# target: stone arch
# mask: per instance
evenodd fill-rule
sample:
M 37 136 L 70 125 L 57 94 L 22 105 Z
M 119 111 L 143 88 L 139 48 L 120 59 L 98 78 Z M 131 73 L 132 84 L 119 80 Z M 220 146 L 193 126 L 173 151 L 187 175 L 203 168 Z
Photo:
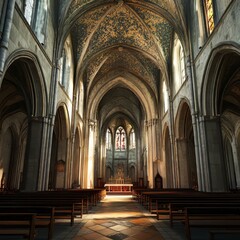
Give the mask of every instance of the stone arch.
M 6 62 L 4 70 L 3 80 L 1 84 L 0 95 L 1 114 L 0 121 L 0 129 L 4 126 L 8 125 L 9 129 L 17 129 L 14 131 L 14 145 L 15 153 L 11 158 L 11 172 L 14 177 L 10 177 L 11 179 L 10 188 L 18 189 L 21 188 L 30 190 L 36 190 L 38 185 L 38 176 L 41 174 L 39 166 L 41 157 L 44 152 L 42 149 L 42 144 L 43 118 L 45 117 L 48 105 L 47 98 L 47 94 L 43 74 L 39 63 L 34 54 L 28 51 L 16 51 L 9 56 Z M 37 166 L 33 171 L 30 165 L 34 163 Z M 0 133 L 0 139 L 4 136 Z M 1 146 L 4 142 L 0 140 Z
M 222 44 L 213 49 L 209 56 L 204 74 L 201 96 L 202 108 L 201 110 L 203 115 L 210 118 L 215 119 L 216 124 L 214 136 L 219 136 L 219 139 L 215 139 L 215 151 L 219 148 L 220 156 L 218 157 L 219 173 L 219 179 L 222 178 L 222 188 L 226 189 L 233 188 L 237 188 L 240 184 L 240 169 L 238 135 L 236 134 L 240 119 L 239 115 L 240 113 L 240 86 L 239 82 L 240 76 L 240 56 L 239 45 L 229 42 Z M 209 158 L 209 162 L 213 162 L 216 165 L 214 158 L 216 153 L 211 153 Z M 220 181 L 214 182 L 218 187 Z M 212 143 L 214 139 L 210 139 Z M 213 179 L 217 179 L 215 175 Z
M 226 89 L 226 85 L 230 83 L 229 81 L 237 69 L 239 65 L 234 66 L 234 62 L 239 63 L 240 55 L 240 48 L 238 44 L 232 43 L 226 43 L 220 45 L 213 49 L 209 56 L 207 63 L 206 61 L 206 66 L 204 71 L 203 82 L 201 90 L 200 106 L 202 106 L 201 111 L 203 115 L 212 116 L 219 116 L 221 109 L 221 96 Z M 231 67 L 231 69 L 227 69 L 227 67 Z
M 178 183 L 180 187 L 192 188 L 197 189 L 198 187 L 197 176 L 197 172 L 195 152 L 194 142 L 193 129 L 191 114 L 190 108 L 188 103 L 186 100 L 182 100 L 179 106 L 175 122 L 176 149 L 176 158 L 177 163 L 176 165 L 179 178 L 179 183 Z
M 36 116 L 46 116 L 46 113 L 48 109 L 47 91 L 45 79 L 42 69 L 41 65 L 36 55 L 35 55 L 31 52 L 27 50 L 18 50 L 14 52 L 7 58 L 5 65 L 3 74 L 5 78 L 9 71 L 11 66 L 18 65 L 20 65 L 19 68 L 22 68 L 22 71 L 25 76 L 30 83 L 29 84 L 29 93 L 31 96 L 31 101 L 35 104 L 32 104 L 31 113 L 31 115 Z
M 132 81 L 127 81 L 125 77 L 117 76 L 119 77 L 116 77 L 110 81 L 105 82 L 101 84 L 97 84 L 92 90 L 92 92 L 89 96 L 88 114 L 89 118 L 94 119 L 96 119 L 96 115 L 98 106 L 102 98 L 108 91 L 116 86 L 123 86 L 127 88 L 135 94 L 141 103 L 147 118 L 150 119 L 156 118 L 157 114 L 157 107 L 156 100 L 153 99 L 150 94 L 148 90 L 144 85 L 140 83 L 137 78 L 135 78 L 131 77 Z M 104 83 L 104 88 L 103 86 Z
M 51 158 L 49 177 L 49 189 L 56 189 L 54 188 L 60 189 L 64 188 L 70 185 L 70 179 L 68 178 L 70 174 L 70 162 L 68 158 L 69 154 L 69 127 L 70 127 L 68 114 L 66 106 L 64 104 L 60 104 L 57 110 L 56 114 L 54 127 L 53 134 Z M 59 169 L 58 167 L 59 164 Z

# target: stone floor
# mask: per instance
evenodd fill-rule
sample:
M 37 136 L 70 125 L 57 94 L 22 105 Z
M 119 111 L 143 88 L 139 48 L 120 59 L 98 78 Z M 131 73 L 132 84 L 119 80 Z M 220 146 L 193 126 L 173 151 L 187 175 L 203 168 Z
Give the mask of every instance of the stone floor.
M 174 223 L 174 227 L 170 228 L 168 220 L 156 220 L 156 216 L 151 214 L 133 199 L 131 195 L 123 196 L 109 195 L 91 210 L 89 214 L 84 214 L 83 219 L 76 219 L 74 226 L 70 226 L 70 222 L 59 222 L 55 225 L 54 236 L 53 240 L 130 240 L 185 240 L 184 227 L 181 222 Z M 200 229 L 191 229 L 192 240 L 209 240 L 209 231 Z M 240 240 L 239 232 L 239 234 L 215 235 L 214 240 Z M 35 240 L 46 240 L 46 230 L 39 230 Z M 0 237 L 0 239 L 14 239 L 12 238 L 4 238 Z
M 174 231 L 170 229 L 166 220 L 162 221 L 157 221 L 154 215 L 149 214 L 146 210 L 133 199 L 131 195 L 123 196 L 109 195 L 96 207 L 95 206 L 88 215 L 84 215 L 83 219 L 72 227 L 66 229 L 63 224 L 61 229 L 58 224 L 56 230 L 54 239 L 59 240 L 124 240 L 180 240 L 184 239 L 183 232 Z

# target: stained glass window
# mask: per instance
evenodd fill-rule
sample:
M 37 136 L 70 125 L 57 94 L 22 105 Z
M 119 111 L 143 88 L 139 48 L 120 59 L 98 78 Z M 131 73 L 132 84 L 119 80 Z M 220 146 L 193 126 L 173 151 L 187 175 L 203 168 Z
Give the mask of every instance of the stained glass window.
M 214 16 L 213 1 L 211 0 L 205 0 L 206 14 L 206 19 L 208 27 L 209 33 L 213 33 L 212 32 L 214 29 Z
M 122 129 L 124 128 L 120 126 L 116 131 L 115 140 L 115 147 L 116 151 L 125 151 L 126 149 L 126 134 L 124 129 Z

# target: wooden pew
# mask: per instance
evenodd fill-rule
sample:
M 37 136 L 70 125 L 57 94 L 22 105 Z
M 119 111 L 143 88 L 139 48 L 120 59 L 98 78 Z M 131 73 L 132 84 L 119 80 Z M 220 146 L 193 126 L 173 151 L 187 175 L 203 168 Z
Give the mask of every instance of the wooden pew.
M 9 200 L 5 202 L 1 201 L 0 202 L 0 207 L 5 206 L 12 206 L 33 207 L 42 206 L 47 207 L 51 207 L 55 209 L 54 214 L 54 220 L 65 219 L 70 221 L 71 226 L 74 225 L 74 221 L 77 216 L 81 217 L 82 215 L 82 202 L 79 203 L 79 201 L 75 202 L 75 200 L 69 200 L 63 199 L 65 200 L 58 199 L 60 200 L 52 199 L 38 199 L 40 200 L 34 199 L 36 200 L 30 199 L 32 200 L 26 199 L 18 199 L 16 200 Z
M 5 205 L 7 206 L 0 206 L 0 213 L 5 214 L 16 214 L 18 218 L 18 214 L 34 214 L 35 216 L 35 229 L 40 228 L 47 228 L 48 232 L 48 236 L 46 239 L 50 240 L 53 236 L 54 223 L 55 219 L 55 208 L 51 207 L 41 206 L 19 206 L 17 205 L 11 206 Z
M 201 201 L 201 199 L 193 202 L 180 201 L 178 202 L 173 202 L 169 204 L 169 218 L 171 228 L 173 225 L 173 221 L 176 220 L 184 220 L 184 214 L 185 208 L 198 207 L 207 207 L 212 208 L 217 207 L 221 208 L 220 207 L 226 208 L 224 207 L 231 207 L 240 208 L 240 200 L 236 201 L 231 201 L 225 202 L 227 201 L 221 201 L 221 199 L 212 201 Z M 158 218 L 159 220 L 159 215 Z
M 190 192 L 173 191 L 171 192 L 143 192 L 142 195 L 145 195 L 145 204 L 144 204 L 149 211 L 153 213 L 160 210 L 162 206 L 164 208 L 165 208 L 172 202 L 184 202 L 205 201 L 237 201 L 239 202 L 240 197 L 239 193 L 217 192 L 195 192 L 197 191 Z
M 187 240 L 191 240 L 191 228 L 194 227 L 210 229 L 212 228 L 221 230 L 224 228 L 226 229 L 239 230 L 240 226 L 240 208 L 238 207 L 188 207 L 190 208 L 185 208 L 184 212 L 184 216 L 185 232 Z M 230 230 L 229 233 L 231 232 Z
M 0 213 L 0 235 L 10 235 L 28 237 L 29 240 L 34 240 L 35 238 L 35 228 L 36 214 L 34 213 Z
M 46 206 L 50 206 L 55 208 L 55 219 L 69 219 L 72 226 L 76 217 L 82 217 L 85 208 L 86 214 L 90 208 L 96 205 L 98 201 L 100 201 L 104 195 L 104 189 L 80 189 L 78 190 L 74 190 L 52 191 L 30 192 L 8 193 L 10 194 L 4 193 L 0 193 L 0 206 L 7 205 L 19 205 L 28 206 L 32 205 L 37 206 L 38 205 Z

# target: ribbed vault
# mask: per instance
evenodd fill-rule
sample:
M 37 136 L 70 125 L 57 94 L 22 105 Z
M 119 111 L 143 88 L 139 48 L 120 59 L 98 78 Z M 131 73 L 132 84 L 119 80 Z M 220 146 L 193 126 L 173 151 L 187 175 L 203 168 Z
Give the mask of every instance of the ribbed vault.
M 97 119 L 100 128 L 106 128 L 106 122 L 112 123 L 126 120 L 133 125 L 140 127 L 142 122 L 161 118 L 162 80 L 169 84 L 169 71 L 168 67 L 172 57 L 172 51 L 173 37 L 175 33 L 182 39 L 184 35 L 184 18 L 181 12 L 180 2 L 173 0 L 82 0 L 62 1 L 60 7 L 60 26 L 59 31 L 62 38 L 58 39 L 62 46 L 69 33 L 71 36 L 73 47 L 75 69 L 76 89 L 80 82 L 84 84 L 86 107 L 85 115 L 86 119 Z M 61 54 L 61 48 L 58 53 Z

